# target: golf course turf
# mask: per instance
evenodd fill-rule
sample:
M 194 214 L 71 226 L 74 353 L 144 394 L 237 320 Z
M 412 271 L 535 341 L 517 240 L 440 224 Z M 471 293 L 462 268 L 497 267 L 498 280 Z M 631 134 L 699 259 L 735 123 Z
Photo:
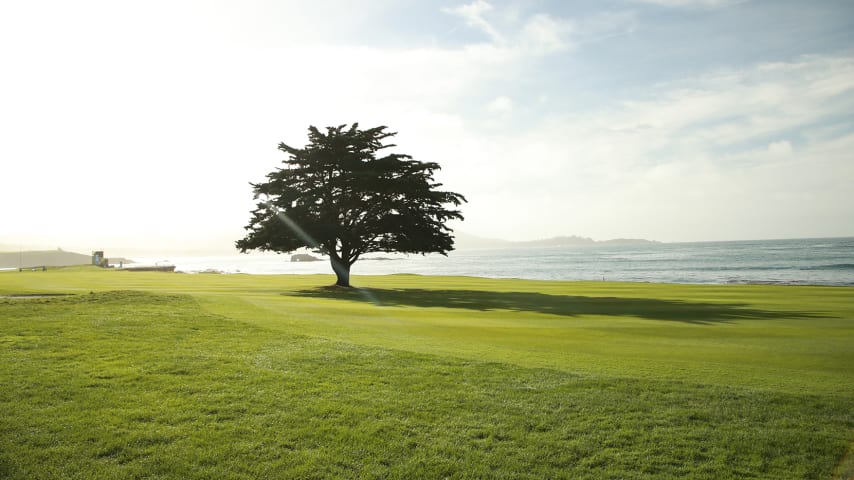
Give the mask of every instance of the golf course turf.
M 854 476 L 854 288 L 750 285 L 681 285 L 539 281 L 400 275 L 352 278 L 358 289 L 329 288 L 335 277 L 324 275 L 192 275 L 74 267 L 46 272 L 0 272 L 0 478 L 845 478 Z

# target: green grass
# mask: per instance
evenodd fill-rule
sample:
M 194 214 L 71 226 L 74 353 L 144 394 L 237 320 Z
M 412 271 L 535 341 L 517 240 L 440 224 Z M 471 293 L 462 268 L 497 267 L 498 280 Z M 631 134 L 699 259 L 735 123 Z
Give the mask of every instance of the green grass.
M 848 456 L 854 433 L 854 289 L 825 287 L 715 286 L 553 282 L 409 276 L 356 277 L 360 290 L 328 288 L 331 276 L 182 275 L 75 268 L 40 272 L 0 272 L 0 294 L 73 293 L 69 297 L 0 299 L 0 478 L 850 478 L 854 461 Z

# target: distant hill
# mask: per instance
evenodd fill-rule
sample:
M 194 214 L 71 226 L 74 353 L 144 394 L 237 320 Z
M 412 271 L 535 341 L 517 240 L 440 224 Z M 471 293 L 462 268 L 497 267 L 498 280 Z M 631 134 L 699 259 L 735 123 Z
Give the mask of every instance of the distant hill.
M 633 245 L 656 244 L 661 242 L 642 239 L 614 239 L 601 241 L 597 241 L 590 238 L 577 236 L 563 236 L 527 241 L 512 241 L 479 237 L 461 232 L 455 232 L 455 246 L 459 249 L 515 248 L 540 247 L 579 246 L 602 245 Z
M 596 245 L 627 245 L 654 244 L 659 242 L 642 239 L 626 239 L 622 238 L 598 241 L 587 237 L 571 236 L 560 236 L 547 239 L 519 242 L 511 242 L 516 246 L 546 247 L 553 246 L 573 246 Z
M 82 254 L 60 250 L 47 250 L 45 251 L 0 252 L 0 268 L 16 268 L 23 267 L 27 268 L 45 266 L 52 267 L 65 266 L 84 265 L 91 264 L 91 255 Z M 125 263 L 132 263 L 132 261 L 124 258 L 109 258 L 111 264 L 117 264 L 121 261 Z

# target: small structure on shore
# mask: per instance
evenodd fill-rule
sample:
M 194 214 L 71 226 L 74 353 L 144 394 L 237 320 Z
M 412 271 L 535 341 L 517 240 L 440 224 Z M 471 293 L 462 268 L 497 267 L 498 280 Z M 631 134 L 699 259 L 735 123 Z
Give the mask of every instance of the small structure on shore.
M 106 259 L 104 255 L 104 251 L 93 251 L 92 256 L 92 264 L 104 268 L 105 268 L 109 265 L 108 259 Z
M 309 254 L 296 254 L 291 256 L 291 262 L 312 262 L 321 261 L 321 259 L 313 256 Z
M 133 263 L 133 261 L 120 257 L 116 259 L 119 263 L 119 269 L 135 272 L 175 272 L 175 265 L 158 263 L 154 265 L 127 266 L 126 263 Z M 92 264 L 104 268 L 112 268 L 116 265 L 110 265 L 110 260 L 104 256 L 104 250 L 97 250 L 92 253 Z

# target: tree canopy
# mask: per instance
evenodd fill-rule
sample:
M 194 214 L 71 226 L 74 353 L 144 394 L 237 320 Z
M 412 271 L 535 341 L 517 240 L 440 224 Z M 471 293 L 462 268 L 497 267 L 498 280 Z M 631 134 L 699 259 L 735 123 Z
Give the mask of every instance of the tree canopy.
M 288 154 L 283 166 L 268 174 L 266 182 L 252 185 L 257 202 L 244 238 L 235 243 L 243 254 L 250 250 L 291 252 L 304 246 L 329 257 L 339 285 L 350 286 L 350 267 L 363 255 L 371 252 L 438 253 L 445 255 L 453 249 L 454 240 L 451 229 L 445 225 L 448 220 L 464 218 L 457 208 L 466 200 L 461 194 L 438 190 L 442 185 L 434 181 L 433 173 L 441 168 L 437 163 L 416 161 L 409 155 L 391 153 L 378 156 L 381 150 L 396 146 L 382 142 L 395 135 L 384 126 L 362 130 L 355 124 L 327 127 L 325 133 L 312 126 L 308 129 L 309 144 L 300 149 L 280 142 L 278 149 Z

